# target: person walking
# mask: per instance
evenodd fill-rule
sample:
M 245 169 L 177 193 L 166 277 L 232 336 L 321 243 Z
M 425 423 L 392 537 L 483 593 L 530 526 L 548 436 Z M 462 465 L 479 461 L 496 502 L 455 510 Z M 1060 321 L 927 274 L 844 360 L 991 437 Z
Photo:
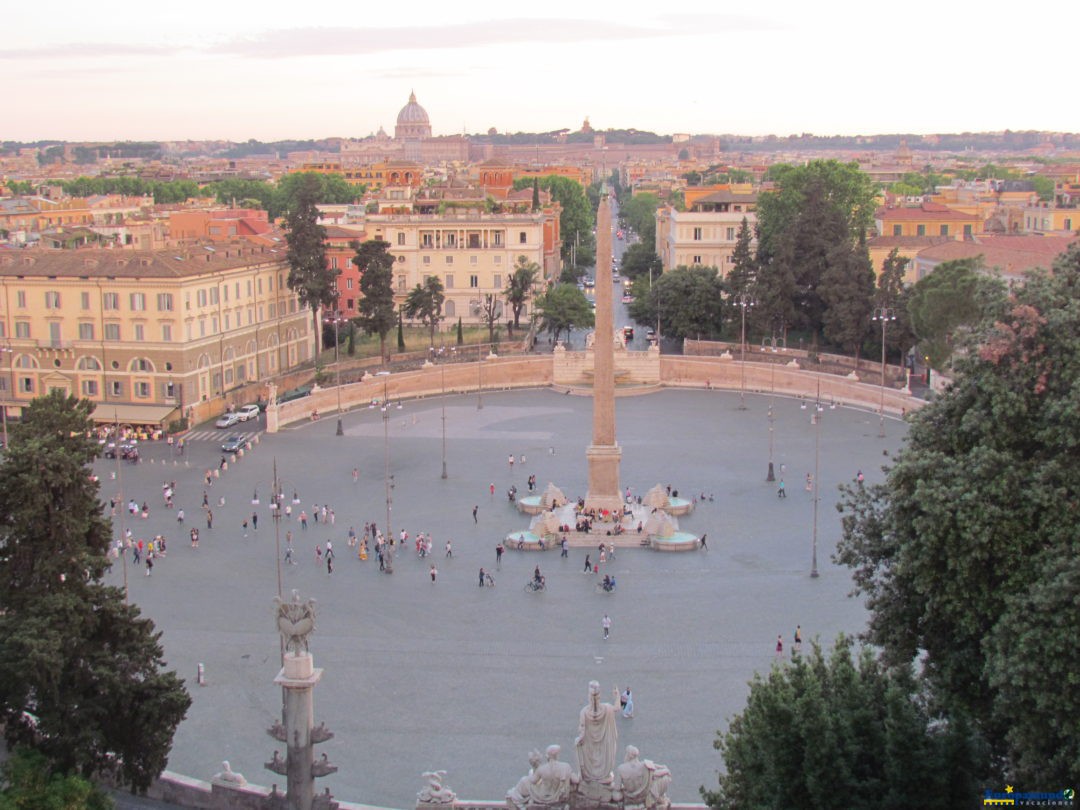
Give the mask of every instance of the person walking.
M 511 471 L 512 472 L 515 460 L 515 456 L 511 453 L 509 456 L 508 461 L 509 467 Z
M 478 586 L 482 588 L 485 583 L 485 571 L 483 567 L 480 567 L 479 572 L 479 579 Z
M 253 531 L 257 531 L 258 515 L 254 510 L 251 519 Z
M 191 548 L 198 548 L 199 542 L 199 530 L 196 528 L 192 528 L 190 532 Z
M 207 529 L 212 529 L 213 518 L 213 514 L 212 510 L 208 509 L 207 512 L 206 519 L 207 525 Z
M 623 709 L 622 714 L 623 718 L 633 718 L 634 714 L 634 706 L 632 693 L 629 687 L 626 687 L 622 694 L 620 696 L 620 703 Z
M 490 497 L 493 499 L 495 491 L 495 485 L 496 484 L 492 483 L 489 485 L 489 489 Z
M 448 539 L 445 545 L 445 555 L 448 559 L 452 557 L 452 540 Z
M 778 633 L 776 644 L 776 658 L 783 658 L 783 645 L 782 636 Z
M 585 560 L 584 568 L 583 573 L 588 574 L 592 572 L 592 566 L 590 556 L 591 555 L 587 554 Z
M 496 545 L 496 560 L 497 570 L 501 570 L 501 561 L 504 551 L 504 547 L 501 542 Z
M 295 564 L 293 557 L 293 548 L 290 542 L 286 548 L 284 559 L 285 564 Z
M 145 563 L 146 567 L 146 576 L 150 578 L 154 564 L 154 556 L 152 552 L 148 552 Z
M 786 498 L 786 491 L 784 479 L 780 478 L 778 486 L 777 497 L 781 499 Z
M 611 626 L 612 623 L 610 617 L 605 613 L 602 619 L 601 623 L 602 625 L 603 637 L 605 640 L 609 639 Z
M 181 507 L 177 512 L 177 524 L 183 524 L 185 515 L 184 511 Z
M 242 522 L 243 537 L 246 538 L 248 535 L 247 528 L 248 530 L 248 520 L 245 518 Z
M 326 545 L 326 554 L 327 558 L 332 558 L 334 555 L 332 544 L 332 541 L 328 539 Z
M 333 569 L 333 555 L 329 550 L 326 556 L 327 572 L 328 576 L 332 575 Z
M 793 646 L 793 655 L 798 655 L 801 651 L 802 640 L 801 625 L 797 625 L 794 633 Z
M 359 477 L 359 471 L 357 467 L 354 467 L 352 471 L 352 478 L 353 484 L 357 484 Z
M 308 524 L 307 515 L 306 511 L 302 510 L 299 517 L 301 525 L 302 530 L 306 531 L 308 528 Z
M 560 558 L 568 558 L 568 538 L 564 535 L 561 540 L 560 545 Z
M 472 512 L 472 515 L 474 520 L 474 524 L 478 524 L 478 505 L 474 505 Z
M 703 533 L 700 539 L 700 548 L 703 550 L 708 550 L 706 539 L 706 533 Z
M 430 574 L 431 582 L 433 585 L 436 583 L 437 575 L 437 569 L 433 563 L 430 567 Z

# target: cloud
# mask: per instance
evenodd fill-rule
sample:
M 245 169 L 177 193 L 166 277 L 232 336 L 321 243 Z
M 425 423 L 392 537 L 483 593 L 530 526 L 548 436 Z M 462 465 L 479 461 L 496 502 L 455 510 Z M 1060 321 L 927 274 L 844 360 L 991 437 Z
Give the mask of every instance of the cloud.
M 124 43 L 104 43 L 73 43 L 49 44 L 23 49 L 0 49 L 0 59 L 43 59 L 66 58 L 109 58 L 129 56 L 172 56 L 184 49 L 170 45 L 135 45 Z

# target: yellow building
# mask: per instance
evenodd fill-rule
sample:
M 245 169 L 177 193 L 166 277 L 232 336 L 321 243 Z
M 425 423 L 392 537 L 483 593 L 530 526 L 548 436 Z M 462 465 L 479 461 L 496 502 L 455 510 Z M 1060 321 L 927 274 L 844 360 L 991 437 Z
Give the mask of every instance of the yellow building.
M 723 278 L 732 268 L 734 250 L 743 219 L 746 219 L 752 231 L 756 218 L 757 195 L 747 191 L 735 192 L 725 187 L 695 196 L 691 211 L 678 211 L 672 206 L 662 206 L 656 212 L 656 249 L 665 272 L 680 266 L 716 267 Z
M 146 425 L 165 425 L 182 415 L 202 419 L 222 410 L 230 392 L 281 373 L 311 358 L 313 349 L 312 315 L 286 286 L 288 270 L 283 251 L 260 246 L 215 243 L 150 252 L 106 250 L 66 251 L 31 249 L 0 254 L 0 332 L 6 369 L 0 369 L 0 403 L 17 413 L 24 403 L 54 388 L 98 402 L 95 420 Z
M 557 278 L 561 269 L 559 257 L 558 207 L 544 211 L 524 214 L 489 214 L 471 209 L 457 209 L 444 215 L 398 214 L 370 214 L 357 224 L 362 226 L 368 239 L 384 240 L 390 244 L 389 252 L 395 257 L 394 288 L 396 301 L 399 305 L 415 286 L 433 275 L 442 281 L 445 297 L 443 315 L 447 324 L 460 318 L 465 323 L 484 323 L 483 304 L 486 295 L 495 294 L 502 321 L 508 317 L 504 294 L 519 257 L 523 257 L 542 268 L 536 282 Z M 531 303 L 523 313 L 527 318 Z
M 1055 207 L 1047 204 L 1026 207 L 1023 211 L 1023 232 L 1033 234 L 1052 234 L 1061 235 L 1080 232 L 1080 209 Z
M 883 236 L 945 236 L 953 238 L 967 238 L 983 232 L 984 219 L 981 215 L 957 210 L 941 204 L 925 202 L 916 207 L 896 207 L 880 208 L 875 214 L 876 225 L 878 233 Z

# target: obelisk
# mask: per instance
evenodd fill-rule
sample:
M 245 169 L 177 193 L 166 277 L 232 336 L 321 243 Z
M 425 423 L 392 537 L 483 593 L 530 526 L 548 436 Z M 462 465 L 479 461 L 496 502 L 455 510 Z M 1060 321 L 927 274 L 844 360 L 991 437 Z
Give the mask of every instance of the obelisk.
M 614 371 L 614 341 L 612 275 L 612 230 L 610 200 L 605 192 L 600 202 L 597 214 L 597 236 L 595 286 L 596 313 L 593 346 L 594 367 L 593 382 L 593 440 L 586 453 L 589 471 L 589 483 L 585 507 L 616 512 L 622 507 L 619 473 L 621 450 L 615 440 Z

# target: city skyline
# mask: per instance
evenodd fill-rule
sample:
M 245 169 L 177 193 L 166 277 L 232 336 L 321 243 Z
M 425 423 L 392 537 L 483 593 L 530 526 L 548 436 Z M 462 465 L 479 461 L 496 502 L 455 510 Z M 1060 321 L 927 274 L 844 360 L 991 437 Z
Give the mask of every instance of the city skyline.
M 773 0 L 742 13 L 733 6 L 690 0 L 672 14 L 661 8 L 580 7 L 564 0 L 553 0 L 541 8 L 511 9 L 487 0 L 461 6 L 361 7 L 330 0 L 300 22 L 252 14 L 249 7 L 195 2 L 155 10 L 152 18 L 129 0 L 120 0 L 104 11 L 62 0 L 48 26 L 41 25 L 39 12 L 25 5 L 4 12 L 15 35 L 0 50 L 0 61 L 18 101 L 3 113 L 0 138 L 11 140 L 265 140 L 368 136 L 381 126 L 391 133 L 397 113 L 413 90 L 429 114 L 435 134 L 579 129 L 586 116 L 597 130 L 632 127 L 661 133 L 860 134 L 1077 129 L 1075 115 L 1033 67 L 1046 62 L 1045 32 L 1080 22 L 1080 8 L 1056 1 L 1039 18 L 973 18 L 965 8 L 913 0 L 889 15 L 846 0 L 813 7 L 787 0 Z

